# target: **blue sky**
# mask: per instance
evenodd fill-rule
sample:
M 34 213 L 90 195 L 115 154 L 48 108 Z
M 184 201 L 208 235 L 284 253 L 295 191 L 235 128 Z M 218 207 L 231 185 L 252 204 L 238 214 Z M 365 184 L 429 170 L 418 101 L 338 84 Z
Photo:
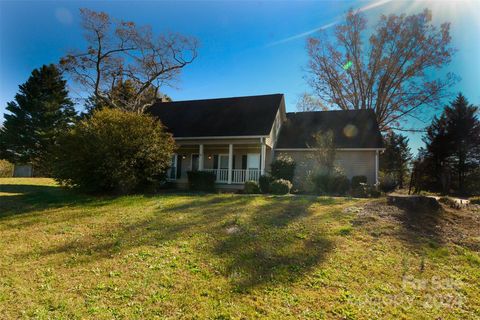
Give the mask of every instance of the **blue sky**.
M 164 92 L 176 100 L 276 93 L 285 93 L 288 111 L 294 111 L 299 94 L 310 90 L 304 79 L 307 56 L 305 49 L 305 41 L 308 35 L 314 35 L 317 28 L 331 25 L 350 7 L 363 10 L 369 20 L 369 25 L 373 25 L 380 14 L 420 12 L 424 7 L 432 10 L 435 25 L 445 21 L 451 21 L 453 44 L 459 50 L 451 64 L 441 72 L 453 71 L 462 79 L 451 91 L 462 91 L 472 103 L 480 105 L 480 1 L 393 1 L 385 0 L 363 1 L 307 1 L 275 2 L 271 1 L 173 2 L 107 1 L 103 2 L 83 1 L 0 1 L 0 122 L 5 111 L 6 102 L 13 99 L 19 85 L 25 81 L 33 69 L 47 63 L 56 63 L 69 49 L 85 47 L 79 20 L 79 8 L 85 7 L 106 12 L 115 17 L 151 25 L 156 32 L 175 31 L 196 37 L 200 41 L 199 58 L 184 70 L 180 80 L 173 88 L 162 88 Z M 421 134 L 409 134 L 412 149 L 416 150 L 421 144 Z M 71 92 L 72 98 L 80 98 L 84 94 L 77 91 Z M 429 111 L 425 117 L 428 121 L 434 114 Z M 425 125 L 416 121 L 411 125 L 420 126 Z

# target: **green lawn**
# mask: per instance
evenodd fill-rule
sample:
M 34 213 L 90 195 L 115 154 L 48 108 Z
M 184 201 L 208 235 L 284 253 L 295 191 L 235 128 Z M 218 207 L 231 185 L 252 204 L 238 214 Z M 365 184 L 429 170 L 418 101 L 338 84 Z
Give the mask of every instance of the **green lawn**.
M 148 319 L 249 319 L 253 318 L 288 319 L 370 319 L 374 318 L 445 319 L 480 319 L 480 212 L 449 212 L 419 220 L 420 213 L 410 216 L 386 206 L 383 199 L 372 203 L 355 199 L 296 196 L 256 196 L 221 194 L 204 195 L 166 194 L 152 196 L 96 197 L 79 195 L 59 188 L 49 179 L 0 179 L 0 318 L 83 319 Z

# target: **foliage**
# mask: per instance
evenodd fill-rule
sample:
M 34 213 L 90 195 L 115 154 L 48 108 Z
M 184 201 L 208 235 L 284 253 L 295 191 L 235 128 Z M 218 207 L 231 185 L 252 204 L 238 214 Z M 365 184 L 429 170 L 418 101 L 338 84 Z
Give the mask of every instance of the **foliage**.
M 9 161 L 0 159 L 0 177 L 12 177 L 12 173 L 14 168 L 14 165 L 11 163 Z
M 177 318 L 179 313 L 196 315 L 200 319 L 240 318 L 291 319 L 393 319 L 474 319 L 480 308 L 480 288 L 478 284 L 480 256 L 475 243 L 480 223 L 475 212 L 447 212 L 418 224 L 393 206 L 378 206 L 382 201 L 369 202 L 348 198 L 297 196 L 270 197 L 229 194 L 184 194 L 134 195 L 111 198 L 85 195 L 60 188 L 50 179 L 0 179 L 0 270 L 1 314 L 3 319 L 40 318 L 61 319 L 128 319 Z M 395 303 L 371 303 L 387 298 L 395 299 Z M 219 298 L 230 303 L 218 303 Z
M 380 196 L 382 194 L 378 191 L 376 186 L 369 185 L 365 183 L 361 183 L 355 186 L 354 187 L 352 183 L 351 195 L 355 197 L 362 198 L 376 198 Z
M 323 31 L 319 37 L 308 39 L 307 46 L 309 61 L 308 67 L 309 81 L 319 100 L 325 105 L 331 105 L 343 110 L 358 109 L 374 109 L 381 130 L 384 131 L 399 125 L 399 120 L 431 107 L 438 106 L 446 91 L 456 80 L 455 76 L 448 74 L 445 79 L 433 79 L 439 72 L 431 72 L 439 69 L 449 63 L 455 50 L 451 45 L 450 28 L 449 23 L 443 23 L 438 29 L 432 22 L 432 16 L 429 10 L 414 15 L 382 15 L 374 28 L 367 28 L 368 24 L 364 12 L 349 10 L 344 21 L 336 26 L 333 36 L 329 37 L 328 31 Z M 369 38 L 366 34 L 366 30 L 374 30 Z
M 300 96 L 298 100 L 296 105 L 296 109 L 300 112 L 307 112 L 321 110 L 325 111 L 328 110 L 319 100 L 312 95 L 305 92 L 301 95 Z
M 216 178 L 215 174 L 211 172 L 199 171 L 187 171 L 188 182 L 190 190 L 201 191 L 211 192 L 215 190 L 215 182 Z
M 311 177 L 314 187 L 314 193 L 321 195 L 345 195 L 350 187 L 350 182 L 346 176 L 341 173 L 337 172 L 332 174 L 326 173 L 319 173 L 315 174 Z
M 367 177 L 364 175 L 361 175 L 357 176 L 353 176 L 351 179 L 351 187 L 354 188 L 360 186 L 362 184 L 367 184 Z
M 274 179 L 283 179 L 291 181 L 293 181 L 295 170 L 296 165 L 294 160 L 290 157 L 285 155 L 279 157 L 271 163 L 271 174 Z
M 383 192 L 387 193 L 395 191 L 398 185 L 397 185 L 396 177 L 390 174 L 381 174 L 379 178 L 379 189 Z
M 246 181 L 244 185 L 244 190 L 242 191 L 246 194 L 257 194 L 261 192 L 259 185 L 256 181 Z
M 407 137 L 390 131 L 384 137 L 384 143 L 385 151 L 380 154 L 380 169 L 383 173 L 391 175 L 394 179 L 399 188 L 403 188 L 409 173 L 409 164 L 412 159 L 412 155 L 408 143 L 409 141 Z
M 270 192 L 273 194 L 282 195 L 290 193 L 291 187 L 292 189 L 292 183 L 288 180 L 282 179 L 278 179 L 273 181 L 270 185 Z
M 178 77 L 182 69 L 194 61 L 197 55 L 197 40 L 177 33 L 170 33 L 155 35 L 150 26 L 139 27 L 133 22 L 114 19 L 104 12 L 97 12 L 87 9 L 80 9 L 82 25 L 87 43 L 87 48 L 71 52 L 60 60 L 60 64 L 64 70 L 88 92 L 94 97 L 96 103 L 100 102 L 111 107 L 118 108 L 141 113 L 154 102 L 154 98 L 158 96 L 160 85 L 172 85 Z
M 463 95 L 459 94 L 444 110 L 440 117 L 435 117 L 430 125 L 427 129 L 427 132 L 423 139 L 426 145 L 425 149 L 420 152 L 420 157 L 416 163 L 417 175 L 429 176 L 430 179 L 417 177 L 416 185 L 420 184 L 420 180 L 424 182 L 423 188 L 434 191 L 440 191 L 446 193 L 453 189 L 458 192 L 463 193 L 467 191 L 465 187 L 472 183 L 467 181 L 468 177 L 475 179 L 473 173 L 480 167 L 480 121 L 477 116 L 478 107 L 471 105 Z M 421 166 L 424 170 L 419 170 Z
M 315 145 L 310 147 L 314 150 L 311 155 L 316 163 L 317 167 L 316 171 L 330 175 L 334 173 L 338 169 L 335 167 L 336 147 L 335 149 L 334 136 L 333 131 L 330 130 L 325 132 L 319 131 L 313 136 Z
M 59 138 L 58 145 L 55 149 L 53 161 L 53 176 L 60 182 L 65 185 L 79 188 L 87 192 L 100 192 L 127 193 L 142 190 L 147 187 L 154 186 L 164 179 L 165 172 L 170 164 L 172 154 L 174 150 L 174 141 L 170 134 L 166 133 L 162 125 L 158 120 L 146 115 L 140 115 L 119 110 L 107 109 L 96 111 L 89 117 L 81 121 L 72 129 Z
M 272 176 L 268 175 L 261 175 L 259 179 L 259 187 L 262 193 L 269 193 L 270 191 L 270 184 L 275 180 Z
M 0 157 L 17 164 L 32 163 L 37 172 L 49 173 L 48 162 L 49 152 L 61 133 L 69 128 L 75 119 L 76 114 L 66 88 L 66 82 L 54 65 L 44 65 L 40 68 L 33 70 L 28 80 L 23 84 L 19 86 L 19 91 L 15 97 L 15 101 L 8 102 L 6 109 L 11 114 L 4 114 L 5 120 L 0 131 Z

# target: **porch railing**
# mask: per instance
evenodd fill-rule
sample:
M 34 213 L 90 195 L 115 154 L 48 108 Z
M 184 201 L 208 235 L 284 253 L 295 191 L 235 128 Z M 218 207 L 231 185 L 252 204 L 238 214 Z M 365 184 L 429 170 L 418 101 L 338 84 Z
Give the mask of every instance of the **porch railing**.
M 259 169 L 232 169 L 232 184 L 240 184 L 249 181 L 253 180 L 258 182 L 261 174 Z M 203 169 L 203 171 L 208 172 L 215 173 L 216 178 L 215 182 L 220 183 L 228 183 L 228 169 Z M 176 176 L 177 172 L 176 167 L 171 167 L 167 172 L 167 180 L 176 180 Z
M 232 183 L 243 183 L 251 180 L 258 181 L 260 176 L 260 169 L 232 169 Z M 204 169 L 203 171 L 215 173 L 216 177 L 216 182 L 221 183 L 228 183 L 228 169 Z

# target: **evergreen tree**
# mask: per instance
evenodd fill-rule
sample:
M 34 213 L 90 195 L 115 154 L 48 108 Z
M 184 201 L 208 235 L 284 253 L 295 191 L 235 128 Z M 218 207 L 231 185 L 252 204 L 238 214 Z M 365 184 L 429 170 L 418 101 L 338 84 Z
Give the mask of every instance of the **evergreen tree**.
M 391 175 L 395 180 L 396 184 L 402 189 L 408 174 L 409 168 L 409 164 L 412 158 L 412 154 L 408 145 L 409 141 L 407 137 L 390 131 L 384 137 L 385 152 L 381 154 L 380 161 L 380 170 L 387 174 Z
M 31 163 L 36 168 L 44 172 L 47 168 L 47 158 L 49 150 L 55 142 L 59 134 L 72 124 L 76 117 L 76 113 L 73 107 L 73 102 L 69 99 L 65 81 L 54 65 L 45 65 L 33 71 L 27 81 L 19 87 L 19 91 L 15 96 L 15 101 L 8 102 L 6 109 L 11 114 L 5 114 L 5 120 L 0 131 L 0 157 L 15 163 Z
M 440 186 L 442 192 L 448 192 L 452 188 L 462 193 L 465 192 L 465 180 L 472 173 L 480 167 L 480 122 L 476 115 L 478 111 L 478 107 L 469 104 L 467 99 L 460 93 L 455 100 L 450 103 L 450 106 L 446 106 L 443 113 L 439 118 L 435 117 L 431 124 L 427 129 L 427 133 L 422 140 L 426 143 L 423 162 L 428 163 L 425 167 L 426 171 L 422 172 L 436 178 L 428 188 L 432 190 L 439 191 Z
M 455 100 L 448 106 L 444 109 L 445 121 L 445 128 L 448 139 L 449 161 L 456 176 L 457 181 L 456 186 L 462 194 L 465 190 L 465 179 L 469 173 L 480 166 L 480 122 L 476 115 L 478 111 L 478 107 L 471 105 L 463 95 L 459 93 Z

